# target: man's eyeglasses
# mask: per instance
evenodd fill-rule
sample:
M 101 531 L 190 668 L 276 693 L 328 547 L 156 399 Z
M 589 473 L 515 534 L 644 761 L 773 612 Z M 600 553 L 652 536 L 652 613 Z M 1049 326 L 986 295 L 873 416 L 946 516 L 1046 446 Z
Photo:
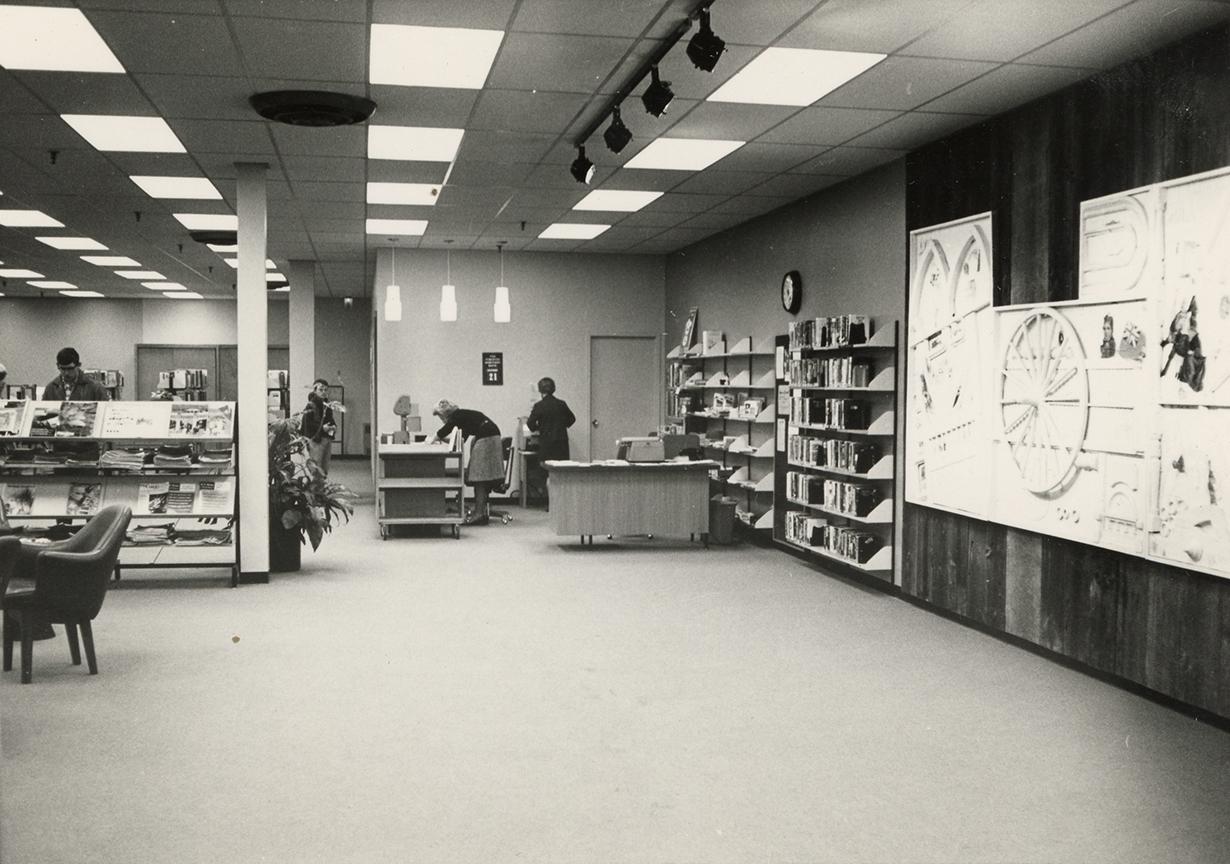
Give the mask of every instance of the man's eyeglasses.
M 57 364 L 57 369 L 62 372 L 68 372 L 76 370 L 80 366 L 76 365 L 61 365 Z

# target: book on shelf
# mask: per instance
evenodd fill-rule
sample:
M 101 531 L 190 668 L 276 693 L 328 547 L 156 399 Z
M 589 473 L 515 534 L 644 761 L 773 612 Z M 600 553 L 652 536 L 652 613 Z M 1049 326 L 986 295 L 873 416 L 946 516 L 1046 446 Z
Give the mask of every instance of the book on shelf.
M 69 515 L 92 515 L 99 510 L 103 491 L 103 484 L 99 482 L 76 482 L 69 486 L 66 500 L 65 513 Z
M 741 404 L 737 415 L 742 419 L 756 419 L 763 409 L 765 401 L 763 397 L 753 397 L 745 399 Z
M 229 438 L 233 435 L 234 405 L 229 402 L 182 402 L 171 404 L 168 437 L 187 438 Z
M 133 510 L 134 515 L 159 515 L 167 513 L 167 501 L 169 489 L 169 483 L 142 483 L 138 485 Z
M 45 402 L 33 402 L 33 414 L 31 418 L 29 435 L 33 437 L 95 437 L 100 415 L 99 406 L 106 403 L 79 401 Z
M 29 403 L 25 401 L 12 400 L 0 402 L 0 437 L 6 437 L 21 436 L 25 429 L 26 410 Z
M 166 499 L 166 513 L 171 514 L 187 515 L 193 513 L 197 487 L 195 483 L 179 481 L 171 481 L 167 483 L 168 489 Z
M 0 504 L 6 517 L 25 516 L 32 515 L 36 493 L 34 484 L 8 484 L 0 485 Z
M 170 428 L 170 421 L 173 403 L 153 401 L 109 402 L 105 404 L 103 416 L 99 434 L 103 437 L 120 438 L 151 438 L 166 437 Z
M 197 495 L 196 512 L 203 514 L 230 514 L 233 509 L 233 484 L 230 479 L 224 480 L 202 481 L 197 483 L 198 490 Z

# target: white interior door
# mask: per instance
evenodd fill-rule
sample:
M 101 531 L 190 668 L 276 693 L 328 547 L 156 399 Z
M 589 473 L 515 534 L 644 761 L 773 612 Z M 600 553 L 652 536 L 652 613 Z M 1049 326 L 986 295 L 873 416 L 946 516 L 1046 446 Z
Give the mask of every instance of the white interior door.
M 644 436 L 656 430 L 659 424 L 662 382 L 660 368 L 658 341 L 656 337 L 593 336 L 590 342 L 590 460 L 615 458 L 617 439 L 628 436 Z

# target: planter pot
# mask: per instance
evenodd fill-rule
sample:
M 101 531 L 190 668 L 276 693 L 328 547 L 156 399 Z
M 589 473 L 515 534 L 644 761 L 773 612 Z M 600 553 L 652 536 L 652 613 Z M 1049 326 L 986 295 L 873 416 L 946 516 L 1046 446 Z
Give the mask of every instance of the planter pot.
M 300 570 L 301 564 L 301 551 L 302 547 L 299 530 L 286 530 L 278 520 L 271 519 L 270 524 L 269 540 L 270 572 L 292 572 Z

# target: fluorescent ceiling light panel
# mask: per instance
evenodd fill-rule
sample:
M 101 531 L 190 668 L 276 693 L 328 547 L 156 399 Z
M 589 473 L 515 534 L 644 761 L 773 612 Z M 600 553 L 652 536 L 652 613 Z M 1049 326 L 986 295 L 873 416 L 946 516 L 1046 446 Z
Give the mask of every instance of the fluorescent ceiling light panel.
M 176 213 L 172 215 L 188 230 L 238 230 L 238 219 L 236 215 L 220 214 Z
M 808 106 L 883 60 L 888 55 L 875 53 L 770 47 L 765 50 L 707 97 L 707 101 L 773 105 Z
M 132 280 L 165 280 L 164 276 L 156 271 L 142 270 L 136 271 L 116 271 L 115 275 Z
M 700 171 L 743 146 L 745 141 L 714 139 L 691 139 L 657 138 L 625 164 L 624 168 Z
M 29 6 L 0 6 L 0 66 L 10 70 L 31 70 L 74 72 L 125 73 L 124 68 L 83 14 L 78 9 Z
M 206 244 L 208 248 L 217 253 L 237 253 L 238 249 L 237 244 L 224 245 L 220 244 Z
M 266 273 L 266 283 L 283 282 L 287 281 L 285 276 L 275 271 Z
M 374 235 L 420 236 L 424 234 L 428 224 L 428 220 L 402 219 L 381 219 L 367 218 L 366 223 L 366 233 Z
M 413 205 L 431 206 L 436 203 L 440 186 L 434 184 L 390 182 L 367 182 L 367 203 L 372 204 Z
M 238 258 L 229 258 L 227 259 L 223 259 L 225 263 L 233 269 L 238 269 Z M 276 265 L 271 259 L 266 259 L 265 265 L 267 270 L 271 270 L 276 269 Z
M 64 250 L 84 251 L 91 250 L 106 251 L 108 247 L 90 238 L 84 237 L 52 236 L 38 236 L 36 240 L 57 249 Z
M 182 284 L 173 282 L 159 281 L 161 282 L 142 282 L 143 286 L 149 289 L 157 291 L 181 291 L 188 290 Z
M 373 125 L 368 127 L 368 158 L 434 162 L 453 162 L 464 134 L 464 129 L 403 126 L 387 126 Z
M 539 239 L 567 239 L 584 240 L 593 239 L 608 230 L 611 226 L 602 224 L 564 223 L 555 223 L 550 225 L 539 235 Z
M 605 190 L 593 190 L 574 206 L 574 210 L 632 212 L 638 211 L 661 196 L 663 192 L 645 191 Z
M 290 285 L 285 285 L 271 290 L 275 292 L 290 292 Z
M 63 223 L 37 210 L 0 209 L 0 226 L 11 227 L 43 227 L 60 228 L 64 227 Z
M 32 281 L 27 283 L 35 287 L 45 289 L 74 289 L 78 288 L 75 284 L 64 281 L 50 280 L 44 281 Z
M 105 256 L 85 255 L 80 256 L 82 260 L 95 265 L 105 267 L 141 267 L 140 263 L 128 257 L 120 256 Z
M 189 291 L 164 292 L 163 296 L 172 299 L 204 299 L 202 295 L 196 292 Z
M 479 89 L 483 87 L 504 35 L 503 31 L 385 24 L 372 24 L 371 29 L 369 82 L 373 84 L 466 89 Z
M 185 153 L 186 149 L 162 117 L 119 115 L 90 115 L 64 114 L 61 118 L 98 150 L 108 152 L 140 152 Z
M 222 198 L 220 193 L 209 179 L 201 177 L 189 177 L 138 175 L 129 178 L 151 197 L 165 199 L 217 200 Z
M 78 298 L 101 298 L 105 296 L 97 291 L 85 290 L 63 290 L 59 292 L 62 296 Z
M 25 279 L 43 279 L 43 274 L 28 269 L 10 268 L 8 269 L 0 269 L 0 278 Z

